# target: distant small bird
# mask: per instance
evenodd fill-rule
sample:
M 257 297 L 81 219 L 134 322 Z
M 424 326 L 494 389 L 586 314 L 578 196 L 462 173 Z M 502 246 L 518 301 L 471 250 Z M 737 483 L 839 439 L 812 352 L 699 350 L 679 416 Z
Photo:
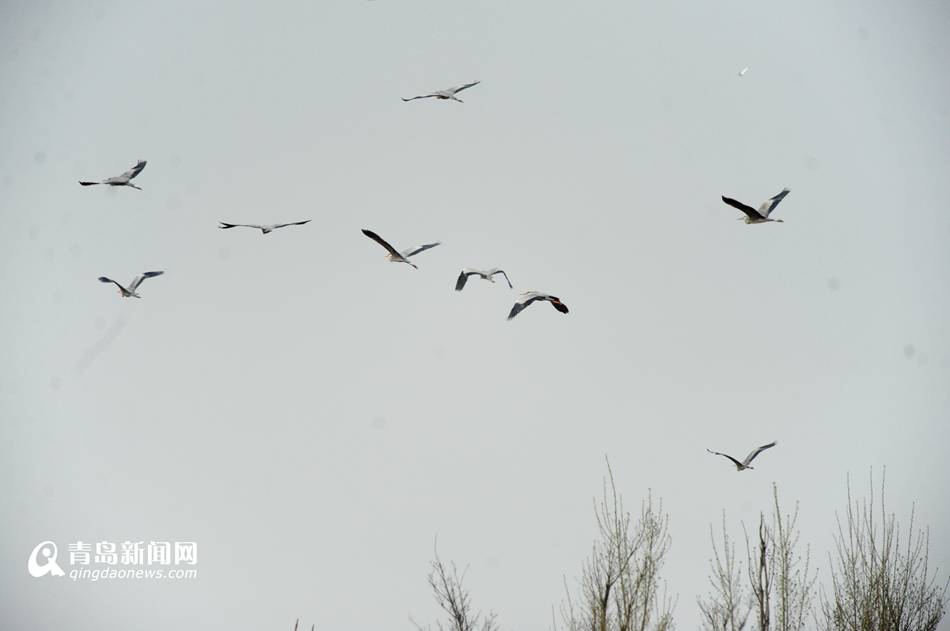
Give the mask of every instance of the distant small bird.
M 220 224 L 219 229 L 228 229 L 236 227 L 246 227 L 260 229 L 264 235 L 268 234 L 273 230 L 289 226 L 303 225 L 311 221 L 310 219 L 302 221 L 278 224 L 267 225 L 247 224 L 232 224 L 219 221 Z
M 469 268 L 463 268 L 457 280 L 455 287 L 456 291 L 461 291 L 464 287 L 469 276 L 476 275 L 490 282 L 495 283 L 493 276 L 500 274 L 504 276 L 510 288 L 513 288 L 507 275 L 501 268 L 494 268 L 487 270 L 480 270 Z
M 743 77 L 748 72 L 750 68 L 747 66 L 738 72 L 738 76 Z
M 387 258 L 392 262 L 399 262 L 406 263 L 417 269 L 419 268 L 415 264 L 408 260 L 408 258 L 428 249 L 432 248 L 441 244 L 441 242 L 436 242 L 427 244 L 423 244 L 400 252 L 374 232 L 367 229 L 361 229 L 362 233 L 378 243 L 388 251 Z
M 448 100 L 450 99 L 462 103 L 464 102 L 455 96 L 457 93 L 479 84 L 480 80 L 457 87 L 449 88 L 444 90 L 440 90 L 430 94 L 416 96 L 409 98 L 403 98 L 402 101 L 409 101 L 418 99 L 433 98 L 444 100 Z
M 145 168 L 147 161 L 143 160 L 139 160 L 136 165 L 129 170 L 119 176 L 111 177 L 101 181 L 80 181 L 81 186 L 89 186 L 102 184 L 112 186 L 128 186 L 140 190 L 144 190 L 139 187 L 131 183 L 131 180 L 137 176 Z
M 103 276 L 98 278 L 99 281 L 105 283 L 113 283 L 118 287 L 122 296 L 126 298 L 129 297 L 142 298 L 136 291 L 140 284 L 147 278 L 151 278 L 157 276 L 162 275 L 165 271 L 151 271 L 149 272 L 145 272 L 136 276 L 127 288 L 123 286 L 114 280 Z
M 523 293 L 516 303 L 512 307 L 507 319 L 510 320 L 532 303 L 539 300 L 550 302 L 555 309 L 566 315 L 569 311 L 567 306 L 561 302 L 559 298 L 555 296 L 535 291 L 529 291 Z
M 725 457 L 732 461 L 737 466 L 737 471 L 741 471 L 747 469 L 754 469 L 750 464 L 759 453 L 767 449 L 775 446 L 778 442 L 774 441 L 773 442 L 759 447 L 751 452 L 745 459 L 744 461 L 740 462 L 734 458 L 726 454 L 712 451 L 707 448 L 707 451 L 712 454 Z
M 748 216 L 743 218 L 746 224 L 755 224 L 767 222 L 783 222 L 783 219 L 774 219 L 770 218 L 770 214 L 782 200 L 791 191 L 785 187 L 781 192 L 762 203 L 758 211 L 734 199 L 722 196 L 722 201 L 731 206 L 740 210 Z

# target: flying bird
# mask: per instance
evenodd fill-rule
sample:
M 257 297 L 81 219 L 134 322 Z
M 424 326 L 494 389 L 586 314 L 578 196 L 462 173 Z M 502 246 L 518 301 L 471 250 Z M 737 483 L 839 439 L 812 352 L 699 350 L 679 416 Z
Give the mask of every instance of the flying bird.
M 748 72 L 750 68 L 747 66 L 738 72 L 738 76 L 743 77 Z
M 487 270 L 480 270 L 469 268 L 463 268 L 457 280 L 455 287 L 456 291 L 461 291 L 464 287 L 469 276 L 475 275 L 480 277 L 493 283 L 495 282 L 493 277 L 498 274 L 503 275 L 509 285 L 509 288 L 513 288 L 507 275 L 501 268 L 494 268 Z
M 228 229 L 236 227 L 246 227 L 260 229 L 264 235 L 268 234 L 273 230 L 289 226 L 303 225 L 311 221 L 310 219 L 302 221 L 278 224 L 267 225 L 247 224 L 232 224 L 220 221 L 219 229 Z
M 441 242 L 437 242 L 421 245 L 404 250 L 400 252 L 373 231 L 366 229 L 361 229 L 363 234 L 375 241 L 388 251 L 387 258 L 392 262 L 399 262 L 406 263 L 417 269 L 419 267 L 407 259 L 412 256 L 441 244 Z
M 516 303 L 512 307 L 507 319 L 510 320 L 532 303 L 539 300 L 550 302 L 555 309 L 564 314 L 568 313 L 568 307 L 560 301 L 559 297 L 535 291 L 529 291 L 523 293 Z
M 731 206 L 740 210 L 748 216 L 739 218 L 747 224 L 755 224 L 767 222 L 783 222 L 783 219 L 773 219 L 769 217 L 771 213 L 790 191 L 788 188 L 784 188 L 781 192 L 762 203 L 758 210 L 756 210 L 734 199 L 722 196 L 722 201 Z
M 103 276 L 98 278 L 99 281 L 105 283 L 114 283 L 119 289 L 123 298 L 131 297 L 142 298 L 136 291 L 140 284 L 147 278 L 151 278 L 157 276 L 162 275 L 165 271 L 152 271 L 142 273 L 135 277 L 128 287 L 129 288 L 124 287 L 115 280 Z
M 480 80 L 457 87 L 449 88 L 444 90 L 440 90 L 430 94 L 416 96 L 409 98 L 403 98 L 402 101 L 409 101 L 418 99 L 433 98 L 444 100 L 448 100 L 450 99 L 462 103 L 464 102 L 455 96 L 457 93 L 479 84 Z
M 775 446 L 778 442 L 774 441 L 773 442 L 759 447 L 754 450 L 741 462 L 726 454 L 712 451 L 707 448 L 707 451 L 712 454 L 726 457 L 736 465 L 738 472 L 746 469 L 751 469 L 755 468 L 749 465 L 756 458 L 758 454 L 765 450 Z
M 135 166 L 121 175 L 108 178 L 101 181 L 80 181 L 81 186 L 89 186 L 102 184 L 112 186 L 129 186 L 138 190 L 144 190 L 132 183 L 131 180 L 137 176 L 145 168 L 147 161 L 143 160 L 139 160 Z

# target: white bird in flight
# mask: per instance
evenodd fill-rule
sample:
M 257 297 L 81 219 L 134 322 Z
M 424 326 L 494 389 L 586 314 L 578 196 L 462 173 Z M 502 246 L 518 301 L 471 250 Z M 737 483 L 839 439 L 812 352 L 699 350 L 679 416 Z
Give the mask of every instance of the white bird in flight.
M 135 277 L 128 287 L 124 287 L 115 280 L 103 276 L 98 278 L 99 281 L 105 283 L 114 283 L 119 289 L 122 297 L 129 297 L 142 298 L 136 291 L 140 284 L 147 278 L 151 278 L 157 276 L 162 275 L 165 271 L 151 271 L 142 273 Z
M 737 471 L 741 471 L 747 469 L 754 469 L 750 464 L 759 453 L 767 449 L 775 446 L 778 442 L 774 441 L 773 442 L 759 447 L 754 450 L 741 462 L 726 454 L 712 451 L 707 448 L 707 451 L 712 454 L 725 457 L 732 461 L 737 466 Z
M 769 222 L 783 222 L 783 219 L 773 219 L 769 217 L 771 213 L 790 191 L 787 187 L 781 191 L 781 192 L 762 203 L 758 210 L 744 204 L 734 199 L 722 196 L 722 201 L 731 206 L 738 209 L 747 215 L 746 217 L 741 217 L 738 219 L 744 219 L 746 224 L 755 224 Z
M 457 87 L 449 88 L 444 90 L 440 90 L 430 94 L 416 96 L 409 98 L 403 98 L 402 101 L 409 101 L 418 99 L 433 98 L 444 100 L 452 100 L 463 103 L 463 101 L 454 96 L 459 92 L 479 84 L 480 80 Z
M 748 72 L 750 68 L 747 66 L 738 72 L 738 76 L 743 77 Z
M 247 227 L 261 230 L 264 235 L 268 234 L 276 229 L 290 226 L 303 225 L 311 221 L 310 219 L 302 221 L 268 225 L 246 224 L 232 224 L 220 221 L 219 229 L 228 229 L 236 227 Z
M 421 245 L 404 250 L 400 252 L 373 231 L 366 229 L 361 229 L 363 234 L 375 241 L 387 250 L 387 258 L 392 262 L 399 262 L 406 263 L 417 269 L 419 268 L 413 263 L 408 258 L 421 252 L 441 244 L 441 242 L 437 242 Z
M 463 268 L 457 280 L 455 287 L 456 291 L 461 291 L 464 287 L 469 276 L 476 275 L 490 282 L 495 283 L 493 276 L 500 274 L 504 276 L 510 288 L 514 289 L 507 275 L 501 268 L 492 268 L 488 270 L 481 270 L 469 268 Z
M 568 307 L 560 301 L 558 297 L 540 292 L 534 291 L 529 291 L 523 293 L 513 306 L 509 314 L 507 319 L 510 320 L 532 303 L 539 300 L 550 302 L 555 309 L 564 314 L 569 312 Z
M 129 170 L 118 176 L 108 178 L 101 181 L 80 181 L 81 186 L 89 186 L 102 184 L 112 186 L 128 186 L 140 190 L 144 190 L 130 182 L 134 178 L 145 168 L 147 161 L 143 160 L 139 160 L 136 165 Z

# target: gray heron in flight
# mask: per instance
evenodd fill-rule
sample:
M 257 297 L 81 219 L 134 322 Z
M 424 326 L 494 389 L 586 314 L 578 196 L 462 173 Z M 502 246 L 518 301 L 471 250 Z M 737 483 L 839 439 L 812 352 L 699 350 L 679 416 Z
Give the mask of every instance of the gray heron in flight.
M 136 276 L 127 288 L 123 286 L 115 280 L 103 276 L 98 278 L 99 281 L 105 283 L 112 283 L 116 285 L 124 298 L 130 297 L 141 298 L 136 291 L 139 286 L 146 278 L 150 278 L 162 275 L 165 271 L 152 271 L 142 273 Z
M 435 98 L 441 100 L 453 100 L 462 103 L 464 102 L 455 96 L 457 93 L 479 84 L 480 80 L 457 87 L 449 88 L 444 90 L 440 90 L 429 94 L 416 96 L 409 98 L 403 98 L 402 100 L 407 102 L 412 100 L 430 98 Z
M 754 450 L 741 462 L 726 454 L 712 451 L 707 448 L 707 451 L 712 454 L 722 456 L 727 458 L 734 463 L 738 471 L 742 471 L 746 469 L 753 469 L 753 467 L 749 464 L 757 457 L 759 453 L 776 445 L 778 441 L 773 441 L 773 442 L 759 447 Z
M 507 319 L 510 320 L 532 303 L 539 300 L 550 302 L 555 309 L 564 314 L 569 312 L 568 307 L 560 301 L 559 297 L 535 291 L 529 291 L 523 293 L 513 306 L 509 314 Z
M 406 263 L 417 269 L 419 268 L 408 259 L 410 257 L 441 244 L 441 242 L 437 242 L 421 245 L 401 251 L 403 252 L 398 251 L 390 244 L 373 231 L 366 229 L 361 229 L 362 233 L 376 242 L 386 249 L 388 253 L 386 256 L 392 262 L 399 262 Z
M 493 268 L 486 270 L 481 270 L 469 268 L 463 268 L 457 280 L 455 287 L 456 291 L 461 291 L 466 284 L 468 277 L 474 275 L 494 283 L 494 276 L 500 274 L 504 276 L 510 288 L 514 289 L 507 275 L 501 268 Z
M 746 217 L 740 217 L 740 219 L 744 219 L 746 224 L 755 224 L 769 222 L 783 222 L 783 219 L 773 219 L 769 217 L 771 213 L 790 191 L 787 187 L 778 194 L 770 198 L 761 204 L 758 211 L 734 199 L 722 196 L 722 201 L 731 206 L 745 213 Z
M 246 224 L 233 224 L 220 221 L 219 229 L 228 229 L 236 227 L 247 227 L 261 230 L 264 235 L 268 234 L 274 230 L 280 228 L 291 226 L 303 225 L 311 221 L 310 219 L 302 221 L 268 225 Z
M 147 161 L 143 160 L 139 160 L 136 165 L 121 175 L 112 177 L 99 181 L 80 181 L 81 186 L 89 186 L 102 184 L 112 186 L 128 186 L 140 190 L 144 190 L 132 183 L 131 180 L 137 176 L 145 168 Z

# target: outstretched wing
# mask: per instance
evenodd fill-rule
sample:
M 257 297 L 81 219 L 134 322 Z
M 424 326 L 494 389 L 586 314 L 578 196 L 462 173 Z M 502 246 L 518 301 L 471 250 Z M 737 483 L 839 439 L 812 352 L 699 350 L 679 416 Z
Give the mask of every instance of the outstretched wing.
M 441 242 L 433 242 L 435 243 L 424 244 L 405 250 L 399 254 L 404 257 L 408 258 L 428 249 L 435 247 L 441 244 Z
M 375 241 L 387 250 L 392 255 L 398 258 L 402 258 L 402 255 L 386 241 L 373 231 L 366 229 L 362 229 L 361 232 L 366 236 Z
M 533 302 L 542 298 L 542 295 L 536 292 L 528 292 L 521 297 L 513 306 L 509 314 L 507 319 L 511 320 Z
M 436 94 L 429 94 L 427 95 L 423 95 L 415 96 L 410 98 L 406 98 L 402 97 L 402 100 L 405 102 L 411 101 L 411 100 L 431 98 L 439 96 Z
M 303 225 L 311 221 L 310 219 L 301 221 L 273 225 L 273 229 L 275 229 L 290 226 L 299 225 Z
M 777 441 L 773 441 L 772 443 L 765 445 L 759 447 L 750 453 L 746 458 L 743 464 L 747 467 L 759 453 L 769 448 L 774 447 L 777 443 Z
M 731 461 L 738 467 L 736 468 L 742 468 L 743 464 L 727 454 L 712 451 L 707 448 L 707 452 L 716 455 L 722 456 L 729 459 Z
M 236 227 L 246 227 L 258 229 L 262 229 L 263 227 L 259 225 L 249 224 L 234 224 L 218 221 L 222 225 L 217 226 L 221 229 L 228 229 Z
M 85 186 L 89 186 L 96 185 L 100 184 L 100 182 L 86 181 L 79 181 L 80 185 Z
M 751 207 L 744 204 L 734 199 L 723 196 L 721 196 L 722 201 L 731 206 L 738 209 L 747 215 L 751 219 L 762 219 L 764 217 Z
M 461 291 L 464 287 L 467 281 L 468 276 L 473 273 L 464 268 L 460 273 L 455 286 L 455 291 Z
M 511 320 L 529 305 L 533 300 L 524 303 L 516 302 L 513 306 L 506 320 Z
M 510 280 L 507 276 L 507 274 L 503 271 L 505 270 L 498 269 L 491 271 L 491 276 L 493 277 L 495 275 L 500 274 L 504 276 L 509 286 L 509 288 L 513 289 L 513 285 L 511 284 Z
M 116 281 L 107 277 L 102 276 L 97 279 L 103 283 L 110 283 L 114 284 L 122 291 L 127 291 Z
M 768 217 L 775 208 L 790 191 L 790 189 L 785 188 L 778 194 L 774 196 L 762 204 L 758 212 L 764 217 Z
M 130 285 L 130 290 L 135 291 L 138 286 L 147 278 L 150 278 L 161 275 L 165 272 L 163 271 L 150 271 L 137 275 Z
M 146 167 L 147 161 L 143 160 L 139 160 L 134 167 L 124 173 L 118 177 L 130 180 L 134 178 Z
M 452 88 L 448 90 L 446 90 L 452 94 L 455 94 L 462 91 L 479 84 L 481 81 L 477 81 L 470 83 L 457 87 Z

